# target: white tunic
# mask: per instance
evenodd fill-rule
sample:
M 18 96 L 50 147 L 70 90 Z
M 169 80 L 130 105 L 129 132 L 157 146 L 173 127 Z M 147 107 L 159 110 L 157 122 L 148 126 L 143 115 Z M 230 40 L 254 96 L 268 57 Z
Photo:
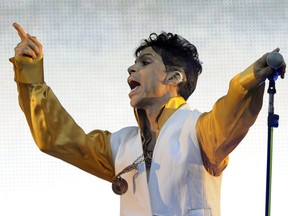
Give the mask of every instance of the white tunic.
M 195 128 L 197 120 L 201 113 L 197 110 L 191 111 L 186 103 L 178 109 L 166 122 L 160 132 L 155 145 L 149 179 L 147 184 L 146 168 L 144 162 L 138 165 L 137 170 L 133 170 L 121 176 L 129 183 L 128 191 L 123 195 L 121 195 L 120 202 L 121 215 L 126 216 L 140 216 L 159 215 L 168 216 L 172 215 L 199 216 L 220 216 L 220 198 L 221 176 L 216 177 L 209 174 L 203 165 Z M 143 154 L 140 132 L 138 127 L 127 127 L 111 135 L 111 143 L 112 153 L 115 165 L 115 173 L 117 174 L 126 167 L 134 162 L 136 158 Z

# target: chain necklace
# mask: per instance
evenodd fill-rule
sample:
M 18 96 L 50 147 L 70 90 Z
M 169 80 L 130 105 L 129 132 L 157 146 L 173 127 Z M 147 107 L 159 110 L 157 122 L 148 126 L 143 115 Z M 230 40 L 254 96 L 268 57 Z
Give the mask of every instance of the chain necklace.
M 143 144 L 143 152 L 145 160 L 146 167 L 148 170 L 151 166 L 152 160 L 153 155 L 154 145 L 151 144 L 151 142 L 152 138 L 150 134 L 146 132 L 143 132 L 142 136 Z
M 118 195 L 122 195 L 125 194 L 128 189 L 128 184 L 126 180 L 121 177 L 122 174 L 129 172 L 132 170 L 137 168 L 138 164 L 139 164 L 146 160 L 145 159 L 144 154 L 143 154 L 137 158 L 132 164 L 126 167 L 119 173 L 113 178 L 112 183 L 112 189 L 114 193 Z
M 126 167 L 113 178 L 112 183 L 112 189 L 114 193 L 118 195 L 122 195 L 125 194 L 128 189 L 128 184 L 126 180 L 121 177 L 122 174 L 132 171 L 133 169 L 137 169 L 138 164 L 142 163 L 144 160 L 146 167 L 146 169 L 150 169 L 152 161 L 154 147 L 151 143 L 152 138 L 150 134 L 146 132 L 147 133 L 142 133 L 143 150 L 143 154 L 136 159 L 132 164 Z

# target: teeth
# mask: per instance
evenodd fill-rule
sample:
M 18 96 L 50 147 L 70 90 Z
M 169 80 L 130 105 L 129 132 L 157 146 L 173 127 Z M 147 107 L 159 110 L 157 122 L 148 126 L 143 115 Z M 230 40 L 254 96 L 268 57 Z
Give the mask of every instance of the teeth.
M 130 90 L 129 97 L 130 97 L 137 92 L 139 87 L 141 86 L 138 85 L 136 86 L 131 87 L 131 92 Z
M 136 86 L 131 90 L 134 90 L 140 86 Z

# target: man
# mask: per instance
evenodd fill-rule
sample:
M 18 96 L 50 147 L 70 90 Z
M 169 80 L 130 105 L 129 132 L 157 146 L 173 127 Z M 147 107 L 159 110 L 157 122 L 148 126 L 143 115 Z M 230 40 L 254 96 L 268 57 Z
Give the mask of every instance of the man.
M 114 133 L 100 130 L 95 130 L 87 134 L 79 127 L 61 105 L 50 88 L 44 81 L 42 46 L 37 39 L 24 32 L 20 25 L 13 24 L 21 39 L 15 50 L 15 57 L 9 60 L 14 64 L 15 78 L 18 88 L 20 105 L 25 115 L 34 139 L 40 150 L 55 157 L 59 158 L 105 180 L 112 182 L 114 192 L 121 195 L 121 215 L 166 215 L 220 215 L 220 189 L 222 172 L 227 165 L 229 153 L 239 144 L 255 121 L 262 106 L 265 78 L 274 71 L 266 64 L 267 53 L 245 70 L 237 75 L 231 80 L 228 93 L 217 101 L 210 112 L 204 113 L 190 109 L 186 101 L 193 92 L 196 86 L 198 76 L 202 70 L 196 47 L 180 36 L 171 33 L 151 34 L 149 38 L 142 43 L 136 51 L 136 62 L 128 68 L 128 83 L 131 88 L 129 95 L 131 105 L 134 109 L 138 127 L 126 127 Z M 285 64 L 281 72 L 281 78 L 284 78 Z M 279 53 L 279 48 L 274 51 Z

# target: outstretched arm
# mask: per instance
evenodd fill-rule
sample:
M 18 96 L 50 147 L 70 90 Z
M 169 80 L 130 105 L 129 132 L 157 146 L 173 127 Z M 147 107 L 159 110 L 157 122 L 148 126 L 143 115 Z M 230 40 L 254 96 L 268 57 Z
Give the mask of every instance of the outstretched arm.
M 217 101 L 211 111 L 207 113 L 203 113 L 199 118 L 197 125 L 197 135 L 201 148 L 203 162 L 206 169 L 210 174 L 217 176 L 224 170 L 228 163 L 228 156 L 237 146 L 245 136 L 250 128 L 254 123 L 261 109 L 263 100 L 263 94 L 265 86 L 265 79 L 274 71 L 266 64 L 267 53 L 244 71 L 233 78 L 230 83 L 228 93 Z M 281 78 L 284 78 L 286 64 L 284 63 L 281 73 Z M 279 52 L 278 48 L 273 51 Z
M 42 46 L 37 38 L 25 33 L 19 24 L 13 24 L 21 39 L 21 41 L 15 49 L 15 57 L 9 60 L 14 64 L 15 78 L 18 89 L 20 106 L 25 115 L 33 137 L 40 150 L 48 154 L 63 160 L 105 180 L 112 181 L 114 174 L 114 169 L 110 146 L 110 132 L 106 131 L 96 130 L 86 135 L 83 130 L 78 126 L 70 115 L 62 106 L 53 92 L 50 87 L 45 84 L 43 76 L 43 61 Z

